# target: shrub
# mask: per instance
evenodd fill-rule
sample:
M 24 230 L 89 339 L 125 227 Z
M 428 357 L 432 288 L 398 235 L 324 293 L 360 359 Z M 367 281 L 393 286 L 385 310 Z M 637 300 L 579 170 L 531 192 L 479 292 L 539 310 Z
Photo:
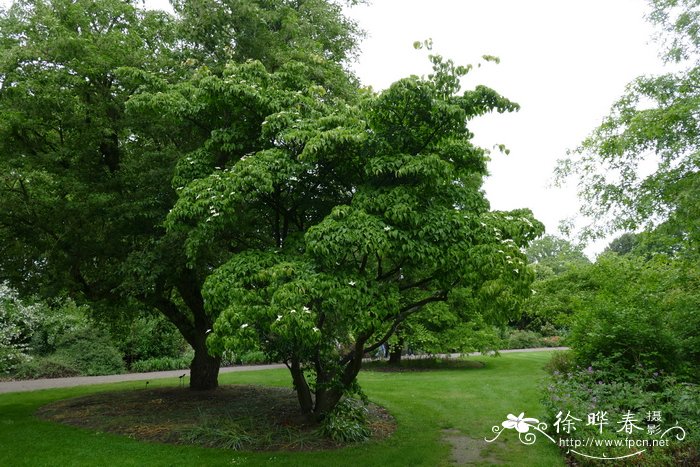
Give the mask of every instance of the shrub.
M 660 411 L 661 421 L 657 424 L 665 430 L 677 424 L 686 430 L 686 438 L 682 442 L 663 448 L 655 448 L 646 452 L 641 457 L 633 459 L 635 465 L 693 465 L 694 460 L 684 464 L 682 459 L 693 459 L 700 448 L 700 386 L 680 382 L 674 376 L 638 365 L 633 372 L 619 364 L 606 361 L 597 362 L 587 368 L 572 367 L 570 358 L 561 354 L 555 356 L 548 366 L 553 375 L 547 382 L 543 403 L 552 417 L 560 411 L 582 418 L 575 430 L 561 436 L 584 441 L 589 438 L 623 440 L 631 435 L 618 431 L 617 421 L 629 410 L 643 428 L 647 429 L 646 417 L 650 411 Z M 598 425 L 586 425 L 586 415 L 604 410 L 611 425 L 601 436 Z M 629 454 L 629 450 L 609 448 L 602 449 L 591 447 L 585 454 L 611 457 Z M 575 460 L 580 465 L 589 465 L 586 460 L 577 456 Z M 644 439 L 645 433 L 640 431 L 637 436 Z M 625 465 L 621 460 L 615 465 Z M 551 425 L 553 418 L 546 421 Z M 594 462 L 590 465 L 600 465 Z
M 507 335 L 503 345 L 505 349 L 522 349 L 527 348 L 550 347 L 558 344 L 558 341 L 553 340 L 550 338 L 545 338 L 538 333 L 532 331 L 518 330 L 512 330 Z
M 328 437 L 337 442 L 345 443 L 350 442 L 358 442 L 367 440 L 371 435 L 371 431 L 368 426 L 367 417 L 367 408 L 363 402 L 352 398 L 346 397 L 338 403 L 331 413 L 327 414 L 325 418 L 322 420 L 320 430 L 323 435 Z
M 552 353 L 551 358 L 545 366 L 546 371 L 551 374 L 557 373 L 558 374 L 565 374 L 574 370 L 575 366 L 575 355 L 570 351 L 557 351 Z
M 119 347 L 128 362 L 146 361 L 163 357 L 180 358 L 189 347 L 183 337 L 171 322 L 161 316 L 141 316 L 132 321 L 125 332 L 125 338 L 120 342 Z
M 71 300 L 59 301 L 54 307 L 45 304 L 38 306 L 37 321 L 31 337 L 31 349 L 34 354 L 43 356 L 52 354 L 56 351 L 60 341 L 68 335 L 90 327 L 90 323 L 88 319 L 88 307 L 84 306 L 80 306 Z
M 13 375 L 17 379 L 59 378 L 64 377 L 71 377 L 80 375 L 80 371 L 71 361 L 67 360 L 61 356 L 39 356 L 25 361 L 18 365 Z
M 37 306 L 24 304 L 14 292 L 5 285 L 0 283 L 0 373 L 6 373 L 11 371 L 18 365 L 27 360 L 30 349 L 29 343 L 32 333 L 37 321 Z
M 613 254 L 601 256 L 591 270 L 592 289 L 585 301 L 585 306 L 573 317 L 569 343 L 575 350 L 579 364 L 586 367 L 593 362 L 605 360 L 631 370 L 640 364 L 657 369 L 678 370 L 683 357 L 678 340 L 669 326 L 670 310 L 675 307 L 667 299 L 670 286 L 674 279 L 667 264 L 662 259 L 646 262 L 639 258 L 619 257 Z
M 269 363 L 270 359 L 261 351 L 251 351 L 240 354 L 235 354 L 229 351 L 225 351 L 222 356 L 221 363 L 222 366 L 229 366 L 239 364 L 249 365 L 256 364 L 262 364 Z
M 162 371 L 188 369 L 193 358 L 193 353 L 188 353 L 179 357 L 160 357 L 143 360 L 132 363 L 131 370 L 135 372 L 145 372 Z
M 58 349 L 54 355 L 64 361 L 70 362 L 84 375 L 97 375 L 116 374 L 124 372 L 125 367 L 121 354 L 112 343 L 108 334 L 101 330 L 93 328 L 80 330 L 63 337 L 58 345 Z

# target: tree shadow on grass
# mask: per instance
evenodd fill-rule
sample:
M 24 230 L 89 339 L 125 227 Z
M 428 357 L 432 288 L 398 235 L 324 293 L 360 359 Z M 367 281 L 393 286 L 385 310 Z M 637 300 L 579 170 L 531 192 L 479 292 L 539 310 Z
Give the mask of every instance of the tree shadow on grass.
M 55 402 L 39 409 L 37 415 L 43 419 L 92 430 L 126 435 L 134 439 L 173 444 L 191 444 L 209 447 L 254 451 L 295 451 L 333 449 L 345 446 L 322 435 L 317 426 L 307 423 L 300 413 L 296 395 L 291 389 L 246 385 L 221 386 L 217 390 L 193 392 L 185 388 L 159 388 L 97 394 Z M 396 427 L 394 420 L 384 408 L 370 403 L 367 407 L 369 426 L 373 439 L 382 439 L 391 435 Z
M 398 364 L 390 364 L 385 360 L 376 360 L 364 363 L 362 369 L 367 371 L 390 372 L 432 371 L 435 370 L 456 370 L 483 369 L 487 365 L 483 362 L 474 360 L 444 358 L 424 357 L 419 358 L 402 359 Z

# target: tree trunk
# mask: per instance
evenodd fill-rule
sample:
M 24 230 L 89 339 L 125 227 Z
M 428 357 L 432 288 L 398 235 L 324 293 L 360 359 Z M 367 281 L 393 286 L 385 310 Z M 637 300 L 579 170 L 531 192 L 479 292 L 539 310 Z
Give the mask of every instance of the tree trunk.
M 326 390 L 318 389 L 316 392 L 316 398 L 313 412 L 315 421 L 320 421 L 330 412 L 334 409 L 342 397 L 343 391 L 336 389 Z
M 190 389 L 195 390 L 210 390 L 218 387 L 218 376 L 220 365 L 220 358 L 209 355 L 206 345 L 206 337 L 197 336 L 197 342 L 193 346 L 195 354 L 190 367 Z
M 305 416 L 309 417 L 313 410 L 313 402 L 310 389 L 307 383 L 299 363 L 298 359 L 292 359 L 291 364 L 289 367 L 293 380 L 294 388 L 297 394 L 298 401 L 300 405 L 301 413 Z

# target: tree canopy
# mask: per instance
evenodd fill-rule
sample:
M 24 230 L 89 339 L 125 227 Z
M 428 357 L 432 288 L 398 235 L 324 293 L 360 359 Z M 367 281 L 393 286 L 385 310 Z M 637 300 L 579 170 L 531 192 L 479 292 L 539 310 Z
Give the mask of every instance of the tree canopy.
M 216 351 L 261 348 L 274 360 L 288 363 L 303 413 L 318 420 L 331 410 L 345 393 L 353 390 L 364 353 L 379 348 L 406 319 L 425 310 L 429 303 L 446 302 L 459 309 L 506 315 L 515 313 L 522 296 L 528 296 L 533 275 L 520 248 L 542 232 L 542 225 L 527 211 L 491 212 L 480 185 L 486 172 L 486 151 L 473 145 L 466 122 L 489 111 L 514 111 L 518 106 L 483 85 L 459 95 L 459 78 L 468 70 L 432 55 L 435 72 L 426 78 L 411 77 L 398 81 L 381 94 L 365 93 L 356 101 L 334 98 L 308 79 L 306 73 L 293 73 L 284 67 L 270 74 L 259 62 L 228 66 L 221 84 L 229 93 L 262 100 L 269 112 L 260 123 L 262 148 L 179 187 L 179 199 L 168 218 L 169 231 L 186 233 L 191 263 L 210 256 L 209 246 L 227 241 L 234 253 L 206 279 L 202 293 L 211 316 L 218 316 L 208 343 Z M 149 102 L 158 96 L 143 96 Z
M 222 77 L 223 59 L 207 53 L 207 37 L 226 50 L 226 60 L 244 62 L 251 58 L 275 57 L 281 67 L 296 55 L 308 57 L 305 71 L 329 93 L 350 94 L 355 82 L 340 63 L 354 47 L 357 33 L 335 5 L 327 2 L 234 2 L 236 8 L 215 10 L 220 24 L 243 9 L 261 17 L 249 30 L 236 30 L 237 37 L 220 36 L 184 13 L 180 19 L 138 7 L 138 2 L 115 0 L 86 1 L 52 0 L 20 0 L 0 15 L 0 277 L 22 293 L 50 297 L 66 293 L 112 314 L 126 308 L 157 309 L 173 322 L 195 351 L 190 386 L 202 389 L 216 387 L 219 359 L 208 354 L 204 339 L 213 322 L 205 312 L 200 288 L 217 255 L 212 245 L 212 262 L 189 263 L 185 236 L 164 230 L 163 223 L 177 197 L 176 188 L 207 170 L 259 150 L 260 123 L 267 109 L 262 102 L 230 98 L 214 86 Z M 176 99 L 169 119 L 151 119 L 147 112 L 128 111 L 145 91 Z M 284 10 L 284 28 L 264 36 L 257 35 L 266 17 L 280 13 Z M 188 81 L 209 83 L 210 87 L 196 95 L 188 94 Z M 198 111 L 195 104 L 217 98 L 207 115 Z M 195 8 L 204 2 L 177 2 L 177 9 Z M 162 92 L 177 84 L 183 93 Z M 324 18 L 314 30 L 314 18 Z M 254 51 L 243 46 L 255 43 Z M 235 142 L 228 136 L 237 133 Z
M 696 253 L 700 232 L 700 161 L 698 141 L 700 93 L 699 38 L 700 3 L 696 0 L 651 0 L 650 20 L 660 26 L 662 43 L 666 45 L 665 59 L 683 66 L 682 71 L 655 76 L 642 76 L 630 83 L 624 94 L 613 106 L 610 114 L 582 145 L 558 166 L 558 175 L 562 179 L 575 173 L 579 178 L 579 193 L 583 202 L 583 213 L 592 217 L 595 223 L 586 229 L 586 234 L 600 233 L 601 229 L 631 231 L 646 228 L 656 228 L 673 243 L 686 245 Z M 645 169 L 649 164 L 655 168 L 647 175 Z

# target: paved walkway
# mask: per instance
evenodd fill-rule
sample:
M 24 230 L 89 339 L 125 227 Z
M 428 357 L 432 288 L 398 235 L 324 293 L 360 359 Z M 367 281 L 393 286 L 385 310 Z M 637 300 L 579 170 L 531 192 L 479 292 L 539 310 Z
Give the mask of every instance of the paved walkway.
M 44 389 L 60 388 L 131 381 L 142 381 L 167 378 L 175 378 L 184 374 L 188 376 L 189 370 L 168 371 L 111 375 L 103 376 L 91 376 L 29 380 L 0 382 L 0 393 L 19 392 L 25 392 Z M 271 369 L 286 368 L 285 364 L 268 364 L 264 365 L 244 365 L 220 368 L 220 373 L 264 370 Z M 531 352 L 562 350 L 566 351 L 567 347 L 556 347 L 554 348 L 541 348 L 509 350 L 501 350 L 500 353 Z M 458 357 L 462 354 L 447 354 L 442 356 Z M 477 356 L 482 354 L 478 353 L 466 354 L 469 356 Z M 403 358 L 418 358 L 416 356 Z

